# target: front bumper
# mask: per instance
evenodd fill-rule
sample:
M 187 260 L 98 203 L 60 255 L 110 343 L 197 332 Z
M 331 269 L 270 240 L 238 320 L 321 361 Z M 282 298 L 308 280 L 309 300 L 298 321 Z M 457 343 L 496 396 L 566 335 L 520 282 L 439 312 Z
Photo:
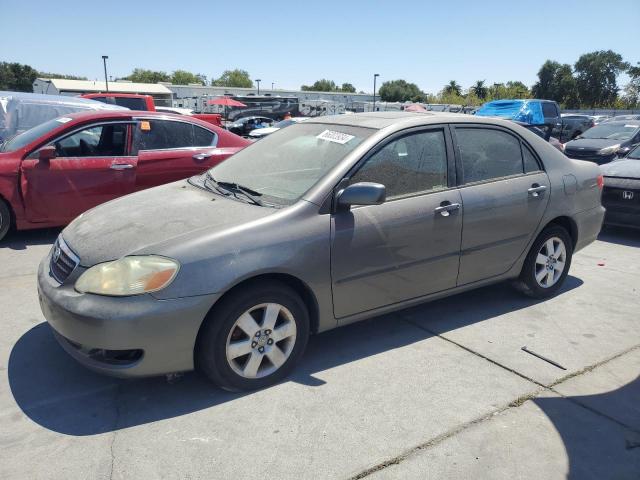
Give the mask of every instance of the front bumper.
M 60 285 L 49 273 L 50 253 L 40 264 L 38 271 L 38 293 L 41 309 L 62 347 L 73 357 L 88 368 L 98 372 L 121 377 L 143 377 L 192 370 L 194 366 L 193 356 L 196 339 L 201 323 L 219 295 L 215 294 L 166 300 L 159 300 L 150 295 L 142 295 L 127 297 L 111 297 L 75 292 L 73 279 Z M 100 351 L 137 352 L 114 361 L 110 356 L 96 355 Z

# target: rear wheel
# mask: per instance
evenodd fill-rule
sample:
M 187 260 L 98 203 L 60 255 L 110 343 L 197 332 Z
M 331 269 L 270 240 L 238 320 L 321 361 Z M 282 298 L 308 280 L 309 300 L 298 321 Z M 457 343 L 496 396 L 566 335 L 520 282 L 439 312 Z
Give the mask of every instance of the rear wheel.
M 10 229 L 12 221 L 11 211 L 8 205 L 5 201 L 0 198 L 0 241 L 6 236 Z
M 250 285 L 230 294 L 214 309 L 206 320 L 199 335 L 196 350 L 196 366 L 211 380 L 227 390 L 248 390 L 262 388 L 276 383 L 288 375 L 302 355 L 309 337 L 309 316 L 305 305 L 298 294 L 287 286 L 278 282 L 269 282 Z
M 571 238 L 566 230 L 562 226 L 554 225 L 544 229 L 533 244 L 528 254 L 517 282 L 516 287 L 524 293 L 535 298 L 545 298 L 554 295 L 561 287 L 568 273 L 572 259 L 573 245 Z

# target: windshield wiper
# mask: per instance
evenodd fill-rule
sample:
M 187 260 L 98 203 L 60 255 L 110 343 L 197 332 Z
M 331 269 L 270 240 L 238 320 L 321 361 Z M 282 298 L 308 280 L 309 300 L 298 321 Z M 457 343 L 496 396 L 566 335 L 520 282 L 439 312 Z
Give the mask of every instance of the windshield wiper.
M 207 170 L 205 184 L 206 186 L 206 180 L 213 182 L 213 185 L 218 192 L 224 195 L 232 194 L 237 197 L 238 192 L 239 193 L 246 197 L 250 201 L 254 204 L 260 206 L 264 206 L 264 202 L 255 197 L 263 195 L 262 194 L 251 189 L 233 182 L 218 181 L 213 177 L 209 171 Z
M 217 185 L 230 191 L 234 193 L 241 193 L 253 203 L 260 206 L 264 206 L 263 202 L 256 197 L 258 196 L 262 196 L 262 194 L 248 187 L 238 184 L 234 182 L 229 182 L 221 181 L 216 183 Z

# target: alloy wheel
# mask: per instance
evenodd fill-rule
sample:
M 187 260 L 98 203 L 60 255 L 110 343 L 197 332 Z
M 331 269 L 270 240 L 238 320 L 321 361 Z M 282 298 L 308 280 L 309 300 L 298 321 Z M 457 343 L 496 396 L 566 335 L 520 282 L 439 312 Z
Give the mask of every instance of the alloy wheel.
M 543 243 L 537 255 L 535 263 L 535 275 L 536 281 L 541 288 L 549 288 L 556 284 L 561 277 L 564 271 L 567 258 L 565 245 L 562 239 L 558 237 L 552 237 Z
M 291 354 L 295 345 L 297 330 L 295 320 L 291 312 L 285 306 L 275 303 L 263 303 L 255 306 L 244 312 L 235 322 L 230 330 L 226 344 L 226 354 L 227 362 L 235 373 L 244 378 L 251 379 L 266 377 L 279 369 L 287 360 Z

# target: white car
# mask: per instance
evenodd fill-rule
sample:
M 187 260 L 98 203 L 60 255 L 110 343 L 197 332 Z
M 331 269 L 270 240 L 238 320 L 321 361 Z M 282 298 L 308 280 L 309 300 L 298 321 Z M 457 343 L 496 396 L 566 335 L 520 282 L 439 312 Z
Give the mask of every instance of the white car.
M 260 128 L 252 130 L 248 135 L 250 139 L 258 139 L 268 135 L 282 128 L 289 126 L 293 124 L 302 122 L 307 120 L 310 117 L 291 117 L 293 118 L 283 120 L 274 124 L 272 127 Z

